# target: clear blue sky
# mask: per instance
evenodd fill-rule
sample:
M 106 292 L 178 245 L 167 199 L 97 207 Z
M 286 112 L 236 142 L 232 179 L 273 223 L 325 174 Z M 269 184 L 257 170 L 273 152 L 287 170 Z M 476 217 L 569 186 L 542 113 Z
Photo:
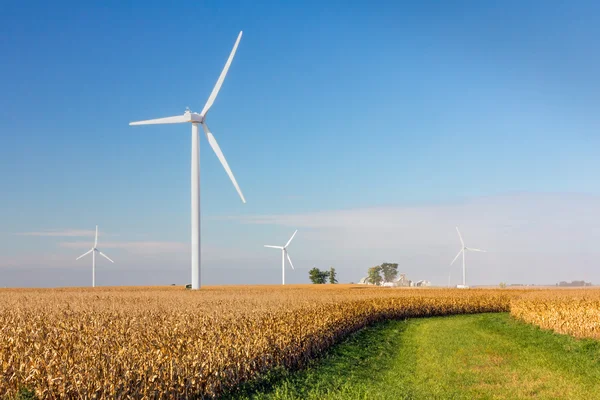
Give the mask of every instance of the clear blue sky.
M 189 108 L 200 112 L 217 78 L 239 30 L 245 31 L 238 52 L 208 120 L 249 203 L 243 206 L 205 139 L 201 143 L 203 244 L 214 253 L 213 267 L 244 263 L 243 272 L 278 264 L 278 254 L 263 253 L 262 242 L 285 241 L 293 229 L 281 224 L 237 223 L 218 219 L 225 216 L 286 215 L 383 207 L 422 207 L 457 203 L 515 193 L 600 195 L 600 81 L 599 76 L 600 3 L 594 1 L 554 2 L 541 1 L 307 2 L 177 2 L 25 2 L 4 1 L 0 14 L 0 229 L 3 239 L 0 269 L 59 268 L 63 259 L 45 262 L 51 254 L 60 253 L 69 258 L 80 250 L 64 247 L 63 238 L 21 235 L 15 233 L 61 230 L 91 229 L 98 223 L 114 241 L 188 242 L 189 232 L 189 194 L 190 128 L 185 124 L 130 128 L 129 121 L 175 115 Z M 142 268 L 131 253 L 117 248 L 122 270 Z M 297 255 L 307 269 L 324 258 L 334 263 L 335 255 Z M 185 256 L 172 268 L 184 282 L 189 272 Z M 357 280 L 365 265 L 354 265 L 345 280 Z M 88 270 L 88 262 L 68 263 L 72 271 Z M 234 248 L 240 251 L 236 262 L 221 261 Z

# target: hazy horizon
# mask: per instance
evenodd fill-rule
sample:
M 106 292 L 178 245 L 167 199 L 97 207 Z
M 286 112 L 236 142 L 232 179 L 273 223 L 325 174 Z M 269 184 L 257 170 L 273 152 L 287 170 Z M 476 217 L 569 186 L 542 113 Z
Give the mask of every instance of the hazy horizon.
M 600 281 L 600 251 L 597 246 L 600 236 L 600 200 L 597 196 L 581 195 L 522 194 L 488 197 L 442 205 L 371 208 L 327 211 L 310 213 L 245 216 L 207 216 L 203 234 L 207 236 L 219 229 L 234 233 L 236 246 L 213 247 L 208 242 L 203 248 L 203 285 L 240 284 L 276 284 L 281 282 L 280 253 L 272 249 L 264 249 L 263 244 L 284 245 L 295 228 L 300 231 L 288 249 L 297 270 L 286 269 L 286 282 L 291 283 L 309 283 L 308 270 L 314 266 L 323 269 L 335 266 L 340 282 L 358 282 L 370 266 L 386 262 L 399 262 L 399 270 L 413 280 L 427 279 L 436 285 L 446 285 L 451 272 L 451 284 L 461 283 L 461 264 L 448 265 L 461 247 L 454 226 L 459 226 L 467 246 L 485 249 L 486 253 L 467 253 L 467 282 L 472 285 L 496 285 L 500 283 L 554 284 L 560 281 L 583 280 L 594 283 Z M 94 231 L 72 229 L 4 234 L 1 242 L 29 243 L 30 247 L 44 246 L 49 249 L 43 254 L 27 255 L 27 249 L 11 258 L 5 252 L 0 257 L 3 268 L 2 286 L 87 286 L 91 279 L 91 258 L 74 259 L 92 246 Z M 97 259 L 96 282 L 100 286 L 188 284 L 189 280 L 189 245 L 184 242 L 150 242 L 103 230 L 101 225 L 98 247 L 116 261 L 114 265 L 101 258 Z

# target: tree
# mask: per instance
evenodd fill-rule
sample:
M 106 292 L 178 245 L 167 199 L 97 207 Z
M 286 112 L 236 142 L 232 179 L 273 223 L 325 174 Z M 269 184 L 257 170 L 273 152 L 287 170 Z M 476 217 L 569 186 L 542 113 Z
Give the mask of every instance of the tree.
M 380 266 L 383 277 L 383 281 L 386 282 L 393 282 L 396 278 L 398 274 L 398 264 L 396 263 L 384 263 Z
M 315 267 L 309 271 L 309 277 L 312 283 L 315 284 L 325 284 L 330 273 L 330 272 L 326 271 L 322 271 Z
M 338 282 L 336 278 L 336 274 L 335 269 L 334 267 L 330 267 L 329 274 L 328 272 L 329 282 L 331 284 L 337 284 Z
M 499 287 L 504 289 L 505 287 L 506 289 L 507 284 L 505 282 L 501 282 L 499 285 Z
M 315 284 L 319 284 L 320 282 L 320 276 L 321 276 L 320 272 L 321 272 L 318 268 L 314 267 L 309 271 L 309 277 L 312 283 Z
M 368 273 L 368 282 L 375 285 L 379 285 L 382 283 L 381 270 L 381 266 L 377 266 L 369 268 Z

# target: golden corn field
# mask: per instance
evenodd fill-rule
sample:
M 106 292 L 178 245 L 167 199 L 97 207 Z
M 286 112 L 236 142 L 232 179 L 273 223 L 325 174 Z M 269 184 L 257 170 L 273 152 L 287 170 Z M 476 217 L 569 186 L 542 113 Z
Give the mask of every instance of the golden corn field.
M 549 329 L 558 333 L 567 334 L 582 338 L 586 337 L 600 339 L 600 291 L 592 289 L 573 289 L 565 290 L 535 291 L 513 299 L 511 306 L 511 315 L 526 322 L 537 325 L 544 329 Z
M 21 289 L 0 291 L 0 398 L 13 396 L 23 387 L 34 389 L 39 398 L 211 398 L 278 365 L 289 368 L 301 366 L 346 335 L 376 321 L 389 318 L 423 317 L 437 315 L 509 311 L 512 302 L 515 317 L 551 328 L 532 317 L 537 312 L 544 313 L 547 308 L 533 304 L 547 301 L 553 296 L 544 297 L 530 290 L 389 289 L 346 285 L 300 286 L 207 287 L 197 292 L 176 288 Z M 578 311 L 573 302 L 551 302 L 553 308 L 565 307 Z M 600 295 L 585 305 L 594 305 L 596 322 Z M 548 291 L 563 293 L 568 298 L 568 291 Z M 561 316 L 570 319 L 570 311 Z
M 511 291 L 469 290 L 390 290 L 339 285 L 332 287 L 233 287 L 205 288 L 197 293 L 178 288 L 116 289 L 10 290 L 0 291 L 0 396 L 12 396 L 22 387 L 34 389 L 40 398 L 129 398 L 208 397 L 216 395 L 275 366 L 297 367 L 347 334 L 375 321 L 383 319 L 466 313 L 508 311 Z

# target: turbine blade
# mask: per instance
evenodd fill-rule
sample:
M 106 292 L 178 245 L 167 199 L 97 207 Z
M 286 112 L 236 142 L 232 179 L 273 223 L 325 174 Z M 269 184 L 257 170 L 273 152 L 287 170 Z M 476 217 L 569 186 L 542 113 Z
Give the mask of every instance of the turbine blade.
M 239 195 L 243 203 L 247 203 L 238 184 L 218 144 L 215 138 L 208 127 L 205 123 L 201 123 L 202 126 L 205 132 L 210 145 L 217 156 L 228 175 Z
M 291 267 L 293 268 L 291 269 L 295 269 L 292 262 L 288 252 L 286 251 L 288 250 L 284 250 L 286 254 L 286 255 Z
M 484 250 L 473 248 L 467 248 L 469 247 L 465 248 L 470 251 L 481 252 L 486 252 L 486 250 Z
M 288 246 L 292 241 L 298 230 L 296 230 L 293 234 L 291 238 L 289 240 L 284 247 L 285 248 L 289 247 Z
M 155 119 L 139 121 L 129 123 L 130 126 L 139 125 L 162 124 L 167 124 L 182 123 L 191 122 L 191 118 L 189 114 L 184 114 L 182 115 Z
M 241 30 L 232 50 L 226 63 L 204 107 L 201 113 L 202 116 L 205 117 L 207 113 L 212 106 L 215 100 L 222 85 L 229 68 L 231 64 L 242 36 L 242 32 Z
M 453 260 L 450 265 L 454 265 L 453 264 L 460 255 L 464 250 L 465 249 L 461 249 Z
M 95 241 L 94 248 L 97 246 L 98 240 L 98 226 L 96 225 Z
M 105 254 L 98 250 L 98 253 L 102 256 L 108 260 L 112 263 L 114 263 L 114 261 L 107 256 Z
M 83 254 L 76 259 L 77 260 L 78 260 L 85 256 L 89 254 L 93 251 L 94 251 L 93 247 L 92 249 Z
M 280 246 L 264 245 L 264 247 L 271 248 L 280 249 L 280 250 L 284 248 Z
M 459 236 L 459 238 L 463 247 L 465 247 L 463 239 L 459 230 L 457 226 L 456 229 Z

